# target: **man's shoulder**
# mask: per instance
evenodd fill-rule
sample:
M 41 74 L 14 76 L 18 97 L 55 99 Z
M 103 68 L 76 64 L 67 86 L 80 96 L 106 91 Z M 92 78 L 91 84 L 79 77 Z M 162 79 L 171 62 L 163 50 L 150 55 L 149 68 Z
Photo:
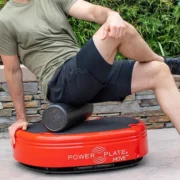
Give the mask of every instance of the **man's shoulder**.
M 13 7 L 10 3 L 7 3 L 0 11 L 0 21 L 5 23 L 6 24 L 13 16 L 14 18 Z

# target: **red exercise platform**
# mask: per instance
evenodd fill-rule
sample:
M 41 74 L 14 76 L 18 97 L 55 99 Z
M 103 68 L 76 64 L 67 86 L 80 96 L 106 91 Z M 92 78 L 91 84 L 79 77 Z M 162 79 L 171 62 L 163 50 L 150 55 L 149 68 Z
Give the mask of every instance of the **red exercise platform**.
M 16 144 L 14 148 L 14 158 L 21 163 L 32 169 L 48 173 L 70 173 L 96 171 L 120 168 L 137 164 L 148 152 L 147 132 L 146 127 L 143 121 L 132 118 L 124 117 L 105 117 L 98 120 L 86 121 L 64 132 L 58 133 L 51 133 L 40 123 L 34 124 L 29 127 L 27 131 L 18 130 L 16 134 Z

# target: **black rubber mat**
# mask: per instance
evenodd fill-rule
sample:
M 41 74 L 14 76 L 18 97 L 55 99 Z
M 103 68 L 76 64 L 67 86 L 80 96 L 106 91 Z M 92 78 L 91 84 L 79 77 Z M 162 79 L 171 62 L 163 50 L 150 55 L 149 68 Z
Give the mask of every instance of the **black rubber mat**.
M 102 132 L 106 131 L 123 129 L 128 128 L 130 124 L 137 124 L 140 122 L 137 120 L 132 118 L 126 117 L 104 117 L 99 120 L 97 120 L 85 121 L 80 124 L 69 129 L 63 132 L 59 132 L 58 134 L 74 134 L 87 133 L 98 132 Z M 44 126 L 42 123 L 35 123 L 29 126 L 27 131 L 33 133 L 38 133 L 49 132 Z M 55 134 L 57 134 L 56 132 Z
M 43 168 L 31 166 L 26 165 L 22 164 L 26 167 L 32 170 L 37 171 L 42 173 L 51 174 L 70 174 L 84 173 L 100 171 L 115 170 L 125 168 L 131 167 L 136 165 L 144 158 L 141 158 L 137 159 L 124 162 L 115 163 L 111 164 L 98 165 L 94 166 L 77 167 L 65 168 Z

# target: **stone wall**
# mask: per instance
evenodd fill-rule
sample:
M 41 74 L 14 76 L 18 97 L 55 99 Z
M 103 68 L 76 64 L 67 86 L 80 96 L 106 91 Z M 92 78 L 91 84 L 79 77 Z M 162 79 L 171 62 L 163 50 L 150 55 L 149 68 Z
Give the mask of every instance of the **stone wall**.
M 148 129 L 166 128 L 173 127 L 173 126 L 168 117 L 164 115 L 164 114 L 160 108 L 154 95 L 153 91 L 144 91 L 127 97 L 123 103 L 119 102 L 114 102 L 98 103 L 94 104 L 94 111 L 90 119 L 93 119 L 100 116 L 131 116 L 141 118 L 146 124 Z M 26 110 L 29 122 L 33 122 L 35 123 L 41 121 L 41 116 L 44 110 L 49 106 L 49 102 L 43 100 L 41 96 L 41 89 L 35 77 L 28 69 L 21 65 L 23 72 L 23 77 L 25 96 L 25 100 Z M 8 89 L 4 75 L 3 66 L 0 66 L 0 132 L 5 132 L 10 125 L 14 122 L 16 118 L 16 114 Z M 178 88 L 180 88 L 180 76 L 174 76 Z

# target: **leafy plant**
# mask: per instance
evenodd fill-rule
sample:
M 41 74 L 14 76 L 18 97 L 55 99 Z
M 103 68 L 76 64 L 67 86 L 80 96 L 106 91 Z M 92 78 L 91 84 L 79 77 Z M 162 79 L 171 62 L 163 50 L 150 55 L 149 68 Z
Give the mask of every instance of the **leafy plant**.
M 119 12 L 123 19 L 127 21 L 133 25 L 149 45 L 156 53 L 167 56 L 175 56 L 180 55 L 180 0 L 89 0 L 89 2 L 107 7 L 116 11 Z M 98 29 L 100 25 L 68 17 L 77 38 L 80 47 L 87 42 Z M 0 0 L 0 7 L 5 1 L 7 0 Z M 117 57 L 119 59 L 125 58 L 118 54 Z
M 122 0 L 116 1 L 118 0 L 89 0 L 90 2 L 104 6 L 110 8 L 119 12 L 123 19 L 127 21 L 132 24 L 146 41 L 149 45 L 156 53 L 167 56 L 175 56 L 180 54 L 180 0 Z M 77 37 L 80 46 L 82 46 L 97 30 L 100 26 L 94 23 L 84 22 L 85 21 L 80 21 L 74 18 L 70 18 L 70 22 Z M 117 58 L 120 59 L 125 58 L 118 54 Z
M 4 5 L 4 4 L 3 0 L 0 0 L 0 6 Z

